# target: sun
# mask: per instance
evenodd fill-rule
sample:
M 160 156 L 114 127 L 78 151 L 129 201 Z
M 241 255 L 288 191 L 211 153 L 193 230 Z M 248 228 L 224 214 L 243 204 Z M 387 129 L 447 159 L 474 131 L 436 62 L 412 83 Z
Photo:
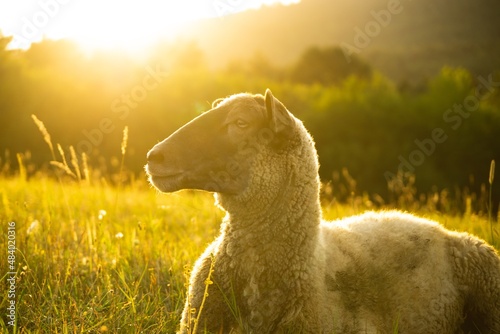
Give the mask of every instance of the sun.
M 83 1 L 69 0 L 3 0 L 0 4 L 0 32 L 5 35 L 14 37 L 11 48 L 27 49 L 34 42 L 38 42 L 44 38 L 57 39 L 66 38 L 74 41 L 87 51 L 92 51 L 100 49 L 117 49 L 133 52 L 141 52 L 160 40 L 172 38 L 180 34 L 185 27 L 194 21 L 206 18 L 228 15 L 251 8 L 257 8 L 265 4 L 279 3 L 286 4 L 297 2 L 297 0 L 210 0 L 205 1 L 195 0 L 87 0 Z
M 197 6 L 194 1 L 151 0 L 131 1 L 108 0 L 104 1 L 94 0 L 77 1 L 71 0 L 42 0 L 36 1 L 28 0 L 21 2 L 14 0 L 7 0 L 0 4 L 0 34 L 13 37 L 11 48 L 27 49 L 34 42 L 40 42 L 43 38 L 58 39 L 64 38 L 73 40 L 86 50 L 107 49 L 123 49 L 129 51 L 137 51 L 145 48 L 161 39 L 174 37 L 190 22 L 209 17 L 211 13 L 201 6 Z
M 55 32 L 59 36 L 55 38 L 69 38 L 75 41 L 87 50 L 104 49 L 121 49 L 131 52 L 136 52 L 144 49 L 161 39 L 171 38 L 179 34 L 182 29 L 191 22 L 203 17 L 203 13 L 195 12 L 188 6 L 190 2 L 174 1 L 121 1 L 113 0 L 103 1 L 87 0 L 75 4 L 69 9 L 72 15 L 68 15 L 61 29 Z

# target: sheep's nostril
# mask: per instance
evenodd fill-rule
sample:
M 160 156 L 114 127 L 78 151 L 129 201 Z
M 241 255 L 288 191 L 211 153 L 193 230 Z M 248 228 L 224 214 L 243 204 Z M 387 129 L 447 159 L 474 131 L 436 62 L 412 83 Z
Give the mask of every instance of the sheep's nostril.
M 160 163 L 164 161 L 164 157 L 162 153 L 154 150 L 152 150 L 148 152 L 147 157 L 147 161 L 149 162 Z

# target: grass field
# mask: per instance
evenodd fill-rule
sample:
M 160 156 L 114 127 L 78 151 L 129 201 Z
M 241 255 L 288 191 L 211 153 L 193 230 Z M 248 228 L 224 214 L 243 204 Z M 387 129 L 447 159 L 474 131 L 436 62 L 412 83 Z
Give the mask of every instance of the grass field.
M 173 333 L 178 325 L 185 295 L 186 271 L 218 232 L 220 221 L 224 213 L 213 205 L 213 197 L 210 193 L 188 191 L 172 194 L 159 194 L 147 185 L 144 178 L 119 187 L 111 186 L 102 180 L 89 183 L 52 178 L 40 173 L 28 180 L 21 174 L 15 177 L 0 177 L 0 219 L 1 223 L 0 244 L 3 253 L 0 263 L 1 318 L 0 327 L 3 332 L 28 333 Z M 491 241 L 489 219 L 470 213 L 458 216 L 426 211 L 421 213 L 442 223 L 448 228 L 474 233 L 487 241 Z M 325 218 L 332 219 L 363 211 L 366 206 L 325 202 L 324 209 Z M 9 318 L 11 301 L 15 301 L 15 315 Z M 15 251 L 9 251 L 9 241 L 15 241 Z M 14 318 L 14 327 L 8 324 Z M 498 249 L 500 245 L 496 240 L 495 245 Z

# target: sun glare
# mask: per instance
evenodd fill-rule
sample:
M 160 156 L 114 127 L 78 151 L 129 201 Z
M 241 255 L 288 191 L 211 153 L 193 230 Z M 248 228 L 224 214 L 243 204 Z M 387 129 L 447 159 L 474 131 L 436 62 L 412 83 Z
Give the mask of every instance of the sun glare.
M 219 17 L 232 14 L 250 8 L 255 8 L 265 4 L 279 3 L 288 4 L 297 2 L 297 0 L 253 0 L 249 1 L 237 0 L 220 0 L 200 1 L 191 0 L 177 1 L 155 0 L 130 1 L 110 0 L 105 1 L 91 0 L 82 1 L 62 0 L 35 0 L 27 1 L 7 0 L 0 3 L 0 31 L 5 35 L 14 37 L 10 47 L 25 49 L 29 47 L 31 43 L 40 41 L 45 37 L 53 39 L 67 38 L 76 41 L 85 51 L 93 51 L 99 49 L 121 49 L 131 52 L 140 52 L 160 40 L 173 38 L 179 34 L 185 26 L 194 21 L 211 17 Z
M 61 31 L 61 37 L 74 39 L 86 49 L 119 48 L 129 51 L 141 50 L 162 38 L 170 38 L 178 34 L 182 27 L 192 21 L 200 18 L 198 14 L 193 11 L 187 6 L 190 2 L 172 1 L 149 1 L 150 7 L 147 1 L 137 2 L 116 1 L 97 2 L 92 6 L 88 6 L 88 1 L 77 5 L 72 9 L 79 14 L 74 16 L 73 21 L 65 24 L 66 29 Z

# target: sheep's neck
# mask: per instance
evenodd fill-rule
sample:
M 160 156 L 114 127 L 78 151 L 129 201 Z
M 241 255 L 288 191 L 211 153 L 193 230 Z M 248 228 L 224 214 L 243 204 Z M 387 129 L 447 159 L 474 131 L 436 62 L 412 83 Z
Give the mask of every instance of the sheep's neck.
M 317 190 L 303 191 L 282 193 L 278 201 L 269 203 L 259 211 L 252 210 L 230 211 L 227 216 L 222 231 L 219 259 L 221 266 L 229 267 L 232 274 L 227 285 L 234 289 L 236 298 L 241 311 L 251 316 L 256 314 L 263 319 L 261 328 L 256 328 L 256 333 L 269 331 L 258 331 L 262 328 L 270 328 L 282 315 L 283 310 L 300 309 L 301 305 L 294 296 L 318 289 L 315 281 L 310 279 L 322 258 L 317 256 L 320 220 L 321 215 Z M 259 305 L 269 305 L 269 301 L 273 301 L 273 307 L 260 314 Z
M 308 244 L 308 239 L 314 242 L 319 229 L 321 214 L 319 199 L 318 186 L 312 182 L 309 186 L 300 188 L 291 186 L 275 195 L 275 198 L 270 198 L 255 206 L 251 204 L 241 206 L 240 210 L 233 208 L 227 213 L 225 233 L 231 233 L 230 242 L 257 247 L 261 246 L 270 247 L 274 244 L 280 244 L 284 242 L 291 247 L 300 247 Z

